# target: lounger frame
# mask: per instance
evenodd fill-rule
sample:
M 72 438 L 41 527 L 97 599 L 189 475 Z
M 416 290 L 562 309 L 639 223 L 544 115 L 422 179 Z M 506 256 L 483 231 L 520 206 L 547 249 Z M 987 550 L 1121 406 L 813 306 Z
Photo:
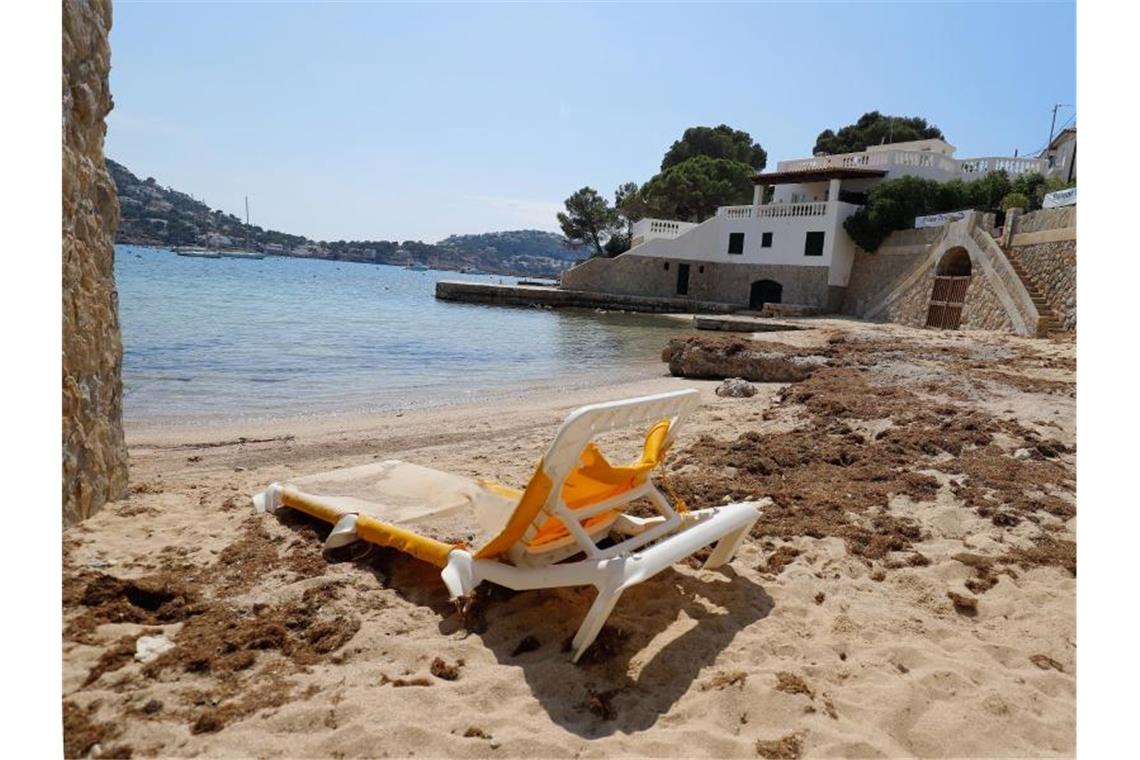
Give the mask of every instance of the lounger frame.
M 592 585 L 598 594 L 572 642 L 572 659 L 577 662 L 599 633 L 624 590 L 651 577 L 706 546 L 716 545 L 703 567 L 713 569 L 731 561 L 770 500 L 742 502 L 693 511 L 679 512 L 648 476 L 643 484 L 612 498 L 586 508 L 570 509 L 562 500 L 563 485 L 589 443 L 601 434 L 631 427 L 645 428 L 666 418 L 670 421 L 665 447 L 672 443 L 680 426 L 700 402 L 698 391 L 690 389 L 580 407 L 565 420 L 544 456 L 541 467 L 553 484 L 542 511 L 562 521 L 574 540 L 549 552 L 527 549 L 538 527 L 532 523 L 502 560 L 477 558 L 464 548 L 450 551 L 441 575 L 453 599 L 469 596 L 482 581 L 489 581 L 515 590 Z M 614 542 L 604 547 L 580 524 L 582 519 L 624 506 L 642 497 L 648 498 L 659 514 L 645 519 L 622 513 L 603 533 Z M 325 544 L 328 549 L 356 541 L 357 514 L 340 515 Z M 281 505 L 282 485 L 274 484 L 253 498 L 257 510 L 273 512 Z M 582 559 L 563 561 L 582 554 Z

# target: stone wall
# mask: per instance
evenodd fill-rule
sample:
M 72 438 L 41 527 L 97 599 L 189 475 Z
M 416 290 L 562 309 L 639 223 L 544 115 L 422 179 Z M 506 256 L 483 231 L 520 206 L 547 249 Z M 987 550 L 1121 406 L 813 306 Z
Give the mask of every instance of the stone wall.
M 1076 205 L 1049 209 L 1043 209 L 1016 216 L 1013 226 L 1013 233 L 1022 233 L 1037 232 L 1046 230 L 1076 227 Z
M 107 501 L 123 497 L 127 483 L 127 456 L 121 422 L 121 370 L 122 352 L 113 269 L 113 236 L 119 218 L 116 191 L 104 164 L 103 149 L 106 116 L 112 106 L 108 80 L 110 57 L 108 34 L 111 24 L 110 0 L 63 0 L 62 110 L 63 126 L 62 163 L 62 420 L 63 520 L 66 525 L 89 516 Z
M 774 280 L 782 285 L 782 302 L 800 304 L 826 309 L 830 303 L 840 302 L 842 296 L 828 287 L 828 268 L 792 265 L 720 263 L 657 258 L 627 253 L 612 259 L 591 259 L 563 273 L 560 284 L 566 289 L 660 298 L 676 298 L 678 265 L 687 263 L 689 267 L 688 297 L 695 300 L 731 303 L 743 307 L 748 307 L 752 282 L 762 279 Z
M 991 284 L 976 265 L 963 304 L 960 329 L 967 330 L 973 329 L 982 330 L 1013 331 L 1013 325 L 1005 307 L 1000 300 Z M 925 327 L 937 268 L 930 265 L 900 296 L 888 305 L 882 317 L 887 321 L 917 327 Z
M 914 326 L 925 325 L 938 264 L 951 251 L 964 251 L 970 257 L 972 276 L 963 305 L 961 328 L 1008 331 L 1024 335 L 1035 335 L 1040 321 L 1036 308 L 1006 256 L 980 224 L 985 220 L 976 213 L 944 226 L 925 243 L 916 244 L 909 231 L 897 238 L 893 236 L 874 254 L 860 254 L 852 273 L 845 306 L 849 313 L 864 319 L 889 321 Z
M 861 315 L 871 306 L 874 299 L 881 294 L 886 286 L 897 281 L 917 266 L 927 254 L 927 245 L 882 247 L 873 254 L 857 249 L 841 311 L 846 314 Z
M 1046 300 L 1058 319 L 1060 328 L 1066 331 L 1076 331 L 1076 240 L 1065 240 L 1010 248 L 1007 253 L 1018 265 L 1034 286 Z
M 885 311 L 879 318 L 886 321 L 901 324 L 920 327 L 925 325 L 936 271 L 934 267 L 928 267 L 920 277 L 912 284 L 897 298 L 890 302 Z
M 1008 310 L 999 298 L 992 283 L 983 273 L 976 270 L 971 279 L 964 299 L 961 318 L 960 329 L 967 330 L 986 330 L 1008 332 L 1014 332 L 1014 326 Z M 930 294 L 928 290 L 927 296 L 928 300 Z

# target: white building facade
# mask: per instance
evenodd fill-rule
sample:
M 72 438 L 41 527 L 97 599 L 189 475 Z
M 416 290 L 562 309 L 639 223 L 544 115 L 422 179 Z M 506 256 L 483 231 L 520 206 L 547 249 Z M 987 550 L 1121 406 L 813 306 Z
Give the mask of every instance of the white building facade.
M 842 223 L 865 203 L 868 191 L 883 178 L 914 176 L 940 181 L 975 179 L 991 171 L 1004 170 L 1011 176 L 1027 172 L 1046 172 L 1045 159 L 992 157 L 955 159 L 953 146 L 942 140 L 933 139 L 871 147 L 863 152 L 781 161 L 774 172 L 756 174 L 754 198 L 750 205 L 721 207 L 714 216 L 698 224 L 673 220 L 643 219 L 632 226 L 632 249 L 612 259 L 591 259 L 562 274 L 564 288 L 728 303 L 758 309 L 767 304 L 790 304 L 821 311 L 839 309 L 857 250 Z

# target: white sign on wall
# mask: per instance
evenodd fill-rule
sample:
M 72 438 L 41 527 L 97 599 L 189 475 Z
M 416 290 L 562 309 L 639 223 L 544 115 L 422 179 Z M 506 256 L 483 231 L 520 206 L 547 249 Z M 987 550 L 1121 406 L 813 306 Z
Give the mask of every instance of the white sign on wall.
M 952 222 L 957 221 L 965 217 L 971 210 L 962 210 L 931 215 L 916 217 L 914 227 L 916 229 L 935 227 L 939 227 Z
M 1046 194 L 1044 197 L 1042 206 L 1046 209 L 1072 205 L 1075 205 L 1077 201 L 1077 187 L 1070 188 Z

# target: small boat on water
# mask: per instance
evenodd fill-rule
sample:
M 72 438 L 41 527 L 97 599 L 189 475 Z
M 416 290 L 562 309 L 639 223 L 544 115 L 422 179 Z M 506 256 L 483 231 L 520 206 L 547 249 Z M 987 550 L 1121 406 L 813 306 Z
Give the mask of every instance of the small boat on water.
M 427 271 L 431 268 L 426 265 L 418 263 L 414 263 L 405 266 L 404 269 L 412 271 Z
M 176 254 L 180 256 L 190 257 L 211 258 L 213 259 L 222 258 L 222 254 L 220 252 L 202 248 L 183 248 L 181 249 L 175 249 Z

